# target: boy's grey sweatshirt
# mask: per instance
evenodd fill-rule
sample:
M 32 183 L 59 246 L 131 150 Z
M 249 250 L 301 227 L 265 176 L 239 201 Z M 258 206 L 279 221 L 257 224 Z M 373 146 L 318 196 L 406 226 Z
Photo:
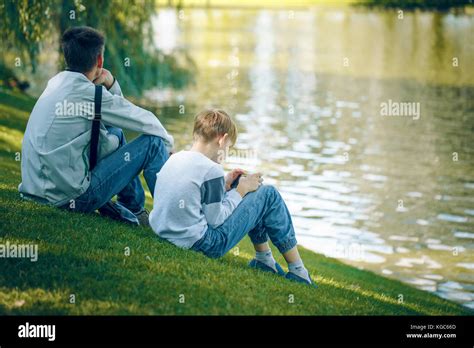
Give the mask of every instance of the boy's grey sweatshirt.
M 171 156 L 157 175 L 154 196 L 154 202 L 149 221 L 152 228 L 159 236 L 182 248 L 188 249 L 203 236 L 209 226 L 215 228 L 221 225 L 232 213 L 242 199 L 239 193 L 234 189 L 226 192 L 224 173 L 222 167 L 201 153 L 193 151 L 181 151 Z

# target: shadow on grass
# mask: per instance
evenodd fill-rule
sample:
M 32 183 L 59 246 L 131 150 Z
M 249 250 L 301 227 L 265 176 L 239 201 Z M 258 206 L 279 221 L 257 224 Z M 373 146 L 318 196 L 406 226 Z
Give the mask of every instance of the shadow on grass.
M 26 306 L 22 308 L 11 307 L 6 311 L 6 303 L 0 303 L 4 308 L 6 314 L 183 314 L 259 314 L 350 314 L 354 311 L 352 301 L 356 301 L 369 312 L 383 308 L 383 312 L 402 314 L 424 314 L 408 306 L 401 306 L 388 299 L 384 299 L 325 283 L 321 284 L 322 290 L 311 290 L 314 294 L 313 301 L 322 301 L 318 306 L 308 304 L 308 289 L 299 285 L 294 285 L 282 278 L 243 268 L 234 268 L 231 275 L 228 271 L 229 262 L 217 262 L 208 270 L 190 265 L 163 264 L 158 268 L 145 258 L 131 260 L 126 266 L 123 256 L 115 255 L 107 255 L 98 261 L 96 257 L 69 255 L 63 253 L 43 252 L 36 264 L 28 261 L 8 260 L 6 264 L 8 271 L 1 276 L 2 291 L 18 294 L 16 301 L 25 301 Z M 286 297 L 290 291 L 297 299 L 306 298 L 305 304 L 301 306 L 289 306 Z M 179 303 L 179 294 L 186 295 L 186 304 Z M 71 293 L 77 298 L 75 306 L 69 303 Z M 175 269 L 181 269 L 182 275 L 175 274 Z M 322 303 L 326 303 L 326 309 L 321 311 Z M 159 259 L 158 254 L 150 257 Z M 35 293 L 40 296 L 32 297 Z

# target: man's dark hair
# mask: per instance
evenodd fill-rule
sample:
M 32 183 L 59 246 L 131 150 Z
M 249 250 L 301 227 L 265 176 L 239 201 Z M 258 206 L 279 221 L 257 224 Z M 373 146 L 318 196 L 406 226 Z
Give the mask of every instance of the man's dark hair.
M 97 58 L 103 51 L 105 40 L 104 35 L 95 29 L 85 26 L 68 28 L 63 34 L 61 40 L 61 45 L 67 66 L 68 69 L 84 73 L 90 71 L 97 63 Z

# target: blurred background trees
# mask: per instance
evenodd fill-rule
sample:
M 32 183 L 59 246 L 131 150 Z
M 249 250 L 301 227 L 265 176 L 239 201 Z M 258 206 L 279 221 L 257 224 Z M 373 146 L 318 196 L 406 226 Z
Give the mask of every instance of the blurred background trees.
M 392 7 L 395 8 L 401 8 L 408 9 L 412 8 L 431 9 L 445 10 L 450 8 L 472 4 L 472 0 L 367 0 L 368 5 L 373 5 L 380 6 L 388 8 Z
M 120 0 L 0 0 L 0 28 L 2 32 L 0 59 L 0 87 L 27 89 L 31 80 L 32 74 L 43 74 L 43 80 L 57 70 L 65 68 L 59 45 L 60 34 L 70 26 L 88 25 L 102 30 L 106 36 L 105 66 L 121 81 L 125 94 L 139 96 L 144 91 L 154 87 L 165 87 L 182 88 L 194 79 L 195 69 L 193 61 L 183 49 L 166 54 L 155 47 L 153 42 L 153 18 L 157 14 L 159 6 L 179 9 L 188 6 L 220 7 L 225 6 L 253 6 L 280 5 L 295 6 L 300 5 L 309 6 L 320 3 L 327 3 L 331 0 L 281 0 L 277 1 L 265 0 L 257 4 L 251 0 Z M 336 0 L 341 2 L 356 3 L 385 8 L 416 8 L 445 10 L 454 7 L 472 4 L 472 0 Z M 53 69 L 47 70 L 44 65 L 38 70 L 39 59 L 45 55 L 50 64 L 56 64 Z
M 27 81 L 19 81 L 14 68 L 21 66 L 35 74 L 38 68 L 38 60 L 42 49 L 47 41 L 54 37 L 59 51 L 59 35 L 71 26 L 88 25 L 103 31 L 106 37 L 105 67 L 111 70 L 121 82 L 125 93 L 132 95 L 139 95 L 145 90 L 153 87 L 168 86 L 180 88 L 188 84 L 193 79 L 193 62 L 185 52 L 176 52 L 171 55 L 162 53 L 153 44 L 152 18 L 158 11 L 153 0 L 130 0 L 126 1 L 116 0 L 105 1 L 83 0 L 3 0 L 0 4 L 0 28 L 2 32 L 2 47 L 0 61 L 0 78 L 2 86 L 23 88 L 27 86 Z M 64 68 L 63 58 L 60 54 L 57 62 L 59 70 Z

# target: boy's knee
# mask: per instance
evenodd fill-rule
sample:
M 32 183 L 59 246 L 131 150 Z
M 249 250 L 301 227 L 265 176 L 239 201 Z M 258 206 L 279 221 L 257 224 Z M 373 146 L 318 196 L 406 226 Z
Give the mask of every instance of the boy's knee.
M 269 195 L 273 195 L 277 193 L 278 193 L 278 191 L 275 186 L 271 185 L 263 185 L 257 190 L 260 191 L 264 194 Z
M 256 191 L 259 192 L 260 190 L 260 195 L 262 195 L 266 201 L 271 202 L 273 202 L 278 201 L 282 199 L 276 187 L 272 185 L 263 185 Z

